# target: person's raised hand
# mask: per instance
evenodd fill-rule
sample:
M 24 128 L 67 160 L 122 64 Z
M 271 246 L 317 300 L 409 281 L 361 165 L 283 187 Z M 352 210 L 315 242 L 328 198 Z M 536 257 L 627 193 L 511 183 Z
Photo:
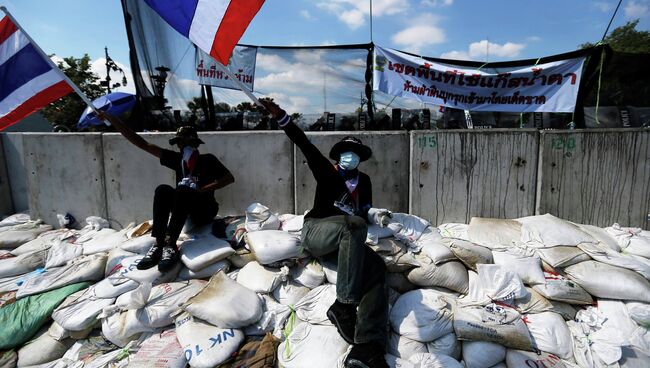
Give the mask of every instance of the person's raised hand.
M 286 112 L 275 103 L 275 102 L 267 100 L 260 100 L 260 101 L 264 106 L 268 112 L 272 115 L 275 120 L 280 119 L 286 115 Z

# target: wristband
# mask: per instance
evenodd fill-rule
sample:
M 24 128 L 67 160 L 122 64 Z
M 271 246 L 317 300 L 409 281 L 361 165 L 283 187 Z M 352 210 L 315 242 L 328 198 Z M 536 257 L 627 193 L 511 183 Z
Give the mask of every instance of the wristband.
M 283 117 L 279 119 L 278 118 L 278 123 L 280 127 L 283 127 L 287 125 L 290 121 L 291 120 L 288 114 L 285 113 Z

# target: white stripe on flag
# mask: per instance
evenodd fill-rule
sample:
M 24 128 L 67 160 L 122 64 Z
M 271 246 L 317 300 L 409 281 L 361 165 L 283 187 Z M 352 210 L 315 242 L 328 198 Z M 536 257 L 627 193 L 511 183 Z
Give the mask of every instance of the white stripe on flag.
M 228 0 L 221 0 L 217 1 L 211 0 L 199 0 L 197 6 L 190 28 L 189 39 L 195 43 L 202 50 L 209 54 L 211 50 L 219 26 L 230 3 Z
M 29 44 L 29 41 L 20 30 L 18 30 L 15 32 L 0 45 L 0 65 L 4 63 L 15 54 L 27 45 Z
M 3 117 L 34 96 L 45 89 L 63 80 L 60 74 L 56 70 L 52 70 L 33 79 L 16 90 L 0 102 L 0 117 Z

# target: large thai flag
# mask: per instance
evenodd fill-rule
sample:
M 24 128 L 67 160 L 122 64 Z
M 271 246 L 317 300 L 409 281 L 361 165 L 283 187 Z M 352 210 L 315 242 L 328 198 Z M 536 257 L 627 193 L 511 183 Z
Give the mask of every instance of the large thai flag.
M 239 41 L 248 26 L 263 4 L 265 0 L 145 0 L 145 2 L 182 35 L 188 38 L 202 50 L 209 54 L 223 65 L 227 65 L 234 48 Z
M 32 44 L 27 37 L 7 15 L 0 22 L 0 131 L 16 123 L 25 117 L 73 91 L 72 87 L 65 81 L 62 72 L 48 59 L 40 52 L 36 45 Z

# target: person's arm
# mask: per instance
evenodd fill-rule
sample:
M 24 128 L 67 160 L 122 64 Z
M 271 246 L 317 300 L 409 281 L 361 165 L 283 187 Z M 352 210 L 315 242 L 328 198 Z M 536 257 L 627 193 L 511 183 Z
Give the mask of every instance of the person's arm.
M 235 181 L 233 176 L 229 171 L 227 174 L 216 180 L 211 183 L 206 184 L 206 185 L 199 189 L 199 190 L 204 192 L 207 191 L 212 191 L 223 188 L 224 187 L 231 184 Z
M 99 118 L 103 120 L 108 120 L 115 129 L 120 133 L 130 142 L 139 148 L 153 155 L 158 158 L 160 158 L 162 154 L 162 148 L 156 145 L 149 143 L 136 133 L 124 124 L 119 118 L 109 114 L 105 113 L 100 113 Z

